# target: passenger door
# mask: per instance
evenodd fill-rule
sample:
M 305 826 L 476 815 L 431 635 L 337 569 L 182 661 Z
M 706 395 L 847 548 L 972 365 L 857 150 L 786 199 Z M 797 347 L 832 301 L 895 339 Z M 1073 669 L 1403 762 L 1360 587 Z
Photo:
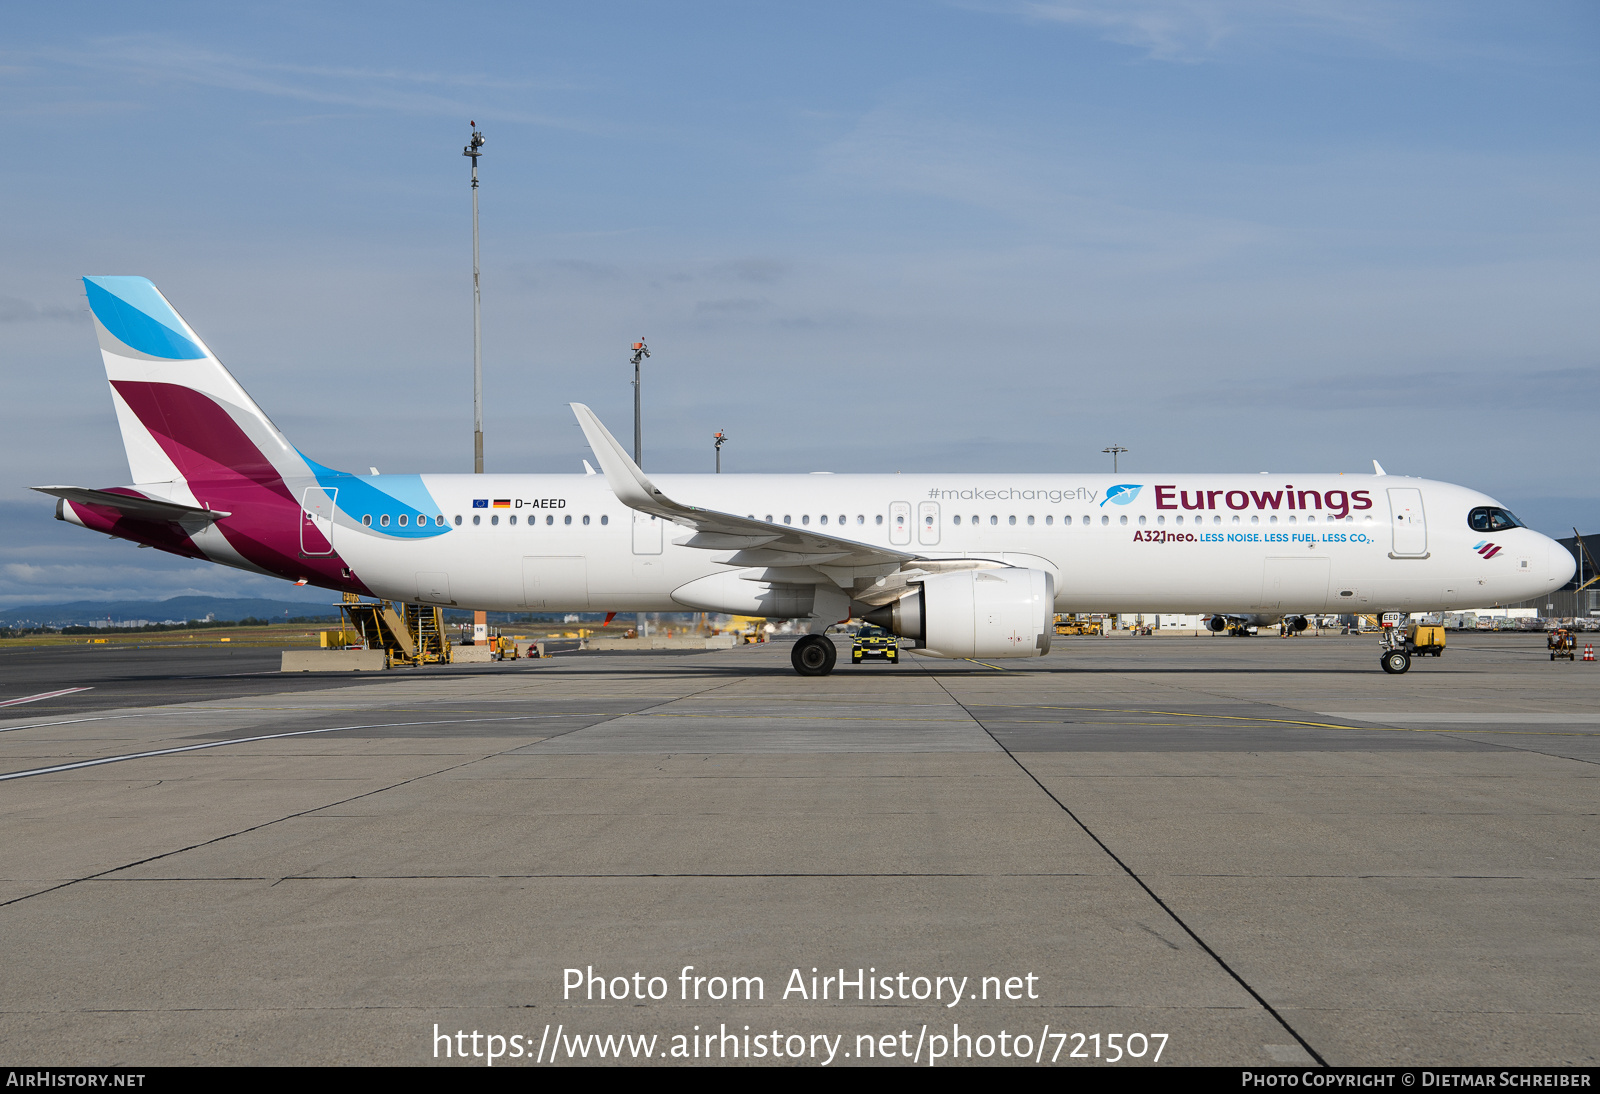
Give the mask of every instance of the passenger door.
M 926 546 L 936 546 L 940 541 L 940 507 L 937 502 L 923 501 L 918 505 L 918 539 L 920 544 Z
M 331 541 L 337 489 L 325 490 L 319 486 L 304 489 L 300 518 L 300 555 L 307 557 L 319 557 L 331 555 L 334 550 Z
M 1388 488 L 1387 493 L 1390 500 L 1392 528 L 1392 543 L 1391 558 L 1424 558 L 1428 557 L 1427 534 L 1421 491 L 1417 488 Z

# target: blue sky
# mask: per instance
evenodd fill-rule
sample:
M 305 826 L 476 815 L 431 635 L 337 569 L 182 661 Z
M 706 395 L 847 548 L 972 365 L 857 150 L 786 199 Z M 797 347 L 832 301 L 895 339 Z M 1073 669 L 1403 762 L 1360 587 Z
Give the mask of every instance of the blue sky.
M 712 432 L 727 430 L 729 470 L 1101 470 L 1112 442 L 1130 447 L 1122 467 L 1142 471 L 1366 470 L 1375 456 L 1391 471 L 1460 481 L 1493 493 L 1546 531 L 1600 530 L 1590 408 L 1600 362 L 1600 188 L 1596 188 L 1600 9 L 1589 3 L 1047 2 L 1036 3 L 35 5 L 11 11 L 0 55 L 0 195 L 0 437 L 0 604 L 194 592 L 278 595 L 288 587 L 139 551 L 55 525 L 33 483 L 117 484 L 128 476 L 77 278 L 87 272 L 151 276 L 297 445 L 327 465 L 394 472 L 471 469 L 470 202 L 461 147 L 475 118 L 489 139 L 481 169 L 488 469 L 569 472 L 587 452 L 564 403 L 590 402 L 620 436 L 632 428 L 627 343 L 647 337 L 646 468 L 709 470 Z

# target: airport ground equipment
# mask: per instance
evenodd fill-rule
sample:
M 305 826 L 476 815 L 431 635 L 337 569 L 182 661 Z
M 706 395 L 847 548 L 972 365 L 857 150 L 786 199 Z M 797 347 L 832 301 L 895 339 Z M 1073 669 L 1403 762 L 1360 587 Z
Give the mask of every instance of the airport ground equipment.
M 451 662 L 451 647 L 444 633 L 441 608 L 421 605 L 393 604 L 389 601 L 365 602 L 353 594 L 345 594 L 340 610 L 347 623 L 341 630 L 358 632 L 366 648 L 385 651 L 389 666 Z
M 895 637 L 882 628 L 874 626 L 864 626 L 855 635 L 852 647 L 852 664 L 859 664 L 866 658 L 884 659 L 892 663 L 898 663 L 898 645 Z
M 1565 627 L 1559 627 L 1547 636 L 1547 646 L 1551 660 L 1564 659 L 1571 661 L 1575 660 L 1576 654 L 1576 646 L 1575 637 L 1572 631 Z
M 1102 622 L 1085 617 L 1080 618 L 1076 615 L 1059 615 L 1055 617 L 1054 632 L 1058 635 L 1068 636 L 1081 635 L 1102 635 Z
M 1446 644 L 1446 634 L 1443 626 L 1413 624 L 1406 629 L 1406 644 L 1412 655 L 1430 655 L 1436 657 L 1441 656 Z

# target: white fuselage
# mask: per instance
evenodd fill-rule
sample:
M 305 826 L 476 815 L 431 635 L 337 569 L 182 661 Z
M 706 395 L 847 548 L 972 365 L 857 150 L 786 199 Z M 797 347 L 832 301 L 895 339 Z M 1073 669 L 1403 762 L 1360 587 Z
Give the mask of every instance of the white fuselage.
M 1546 594 L 1571 578 L 1572 556 L 1550 538 L 1520 526 L 1488 535 L 1468 527 L 1469 510 L 1498 503 L 1475 491 L 1438 481 L 1374 475 L 661 475 L 653 480 L 669 495 L 691 505 L 938 558 L 982 558 L 1051 572 L 1057 612 L 1417 612 L 1510 603 Z M 382 513 L 350 514 L 332 528 L 333 547 L 374 593 L 390 599 L 501 611 L 666 611 L 715 606 L 674 600 L 674 591 L 698 579 L 729 572 L 732 552 L 678 546 L 689 531 L 624 507 L 600 475 L 425 475 L 418 478 L 446 524 L 425 538 L 406 538 L 382 528 Z

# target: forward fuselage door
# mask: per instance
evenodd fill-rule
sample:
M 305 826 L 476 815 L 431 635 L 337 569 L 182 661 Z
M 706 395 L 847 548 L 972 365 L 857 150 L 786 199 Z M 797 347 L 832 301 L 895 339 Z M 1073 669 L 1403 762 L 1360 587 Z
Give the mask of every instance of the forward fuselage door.
M 1392 528 L 1392 558 L 1422 558 L 1428 555 L 1426 524 L 1421 491 L 1417 488 L 1388 488 L 1387 493 L 1390 500 Z
M 912 533 L 910 525 L 912 509 L 908 502 L 899 501 L 890 503 L 889 512 L 889 541 L 891 545 L 910 545 Z
M 940 538 L 940 505 L 936 502 L 925 501 L 918 504 L 918 540 L 921 545 L 930 546 L 938 545 Z
M 317 557 L 332 555 L 334 549 L 332 545 L 333 519 L 337 489 L 324 489 L 320 487 L 309 487 L 304 490 L 300 518 L 300 548 L 302 556 Z
M 663 551 L 663 534 L 665 522 L 656 516 L 634 510 L 633 514 L 632 533 L 632 550 L 635 555 L 660 555 Z

